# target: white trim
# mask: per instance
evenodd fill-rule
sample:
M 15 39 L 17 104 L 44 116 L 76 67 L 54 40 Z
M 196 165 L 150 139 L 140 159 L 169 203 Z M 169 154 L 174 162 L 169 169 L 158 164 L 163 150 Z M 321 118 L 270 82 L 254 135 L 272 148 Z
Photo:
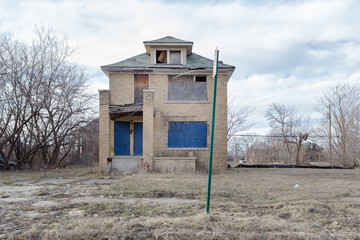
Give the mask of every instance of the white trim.
M 178 68 L 174 69 L 168 68 L 150 68 L 152 69 L 146 68 L 137 69 L 131 68 L 125 68 L 121 69 L 109 71 L 109 75 L 121 75 L 138 74 L 159 75 L 172 75 L 185 73 L 184 76 L 185 75 L 194 75 L 194 74 L 186 74 L 190 70 L 188 68 Z M 208 68 L 210 69 L 197 69 L 191 70 L 190 71 L 195 72 L 199 72 L 195 74 L 195 75 L 199 74 L 200 75 L 204 74 L 207 75 L 211 75 L 212 71 L 212 69 Z M 228 75 L 228 71 L 223 71 L 223 72 L 219 69 L 218 71 L 218 75 Z
M 196 160 L 196 157 L 192 156 L 193 157 L 153 157 L 153 159 L 157 161 L 172 160 Z
M 187 151 L 191 150 L 192 151 L 196 150 L 203 151 L 207 151 L 210 149 L 206 147 L 207 148 L 203 147 L 205 148 L 166 148 L 167 151 Z
M 156 90 L 147 89 L 143 89 L 143 92 L 150 92 L 154 93 L 155 91 Z
M 169 104 L 208 104 L 211 102 L 207 101 L 169 101 L 169 100 L 164 103 Z
M 192 42 L 186 43 L 174 43 L 170 42 L 162 43 L 158 42 L 152 43 L 148 43 L 144 42 L 144 45 L 147 46 L 161 46 L 161 47 L 165 46 L 169 47 L 174 46 L 178 47 L 179 46 L 192 46 L 193 44 Z

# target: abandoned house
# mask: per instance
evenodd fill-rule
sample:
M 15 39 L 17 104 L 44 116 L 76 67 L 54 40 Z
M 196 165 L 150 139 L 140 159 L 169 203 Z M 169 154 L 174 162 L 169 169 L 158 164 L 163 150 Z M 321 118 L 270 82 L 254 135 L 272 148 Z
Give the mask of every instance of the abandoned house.
M 207 170 L 208 166 L 213 90 L 213 60 L 201 56 L 192 52 L 193 42 L 182 40 L 169 36 L 151 41 L 144 41 L 146 52 L 119 62 L 100 67 L 109 79 L 109 90 L 99 90 L 100 109 L 99 114 L 99 163 L 102 172 L 106 171 L 110 167 L 125 173 L 139 170 L 151 172 L 172 172 L 181 173 Z M 215 126 L 215 134 L 213 158 L 213 168 L 218 170 L 227 168 L 227 83 L 235 68 L 235 67 L 218 62 L 218 81 Z
M 324 149 L 317 144 L 312 142 L 307 142 L 309 143 L 304 144 L 303 149 L 304 149 L 303 160 L 305 162 L 322 162 L 329 161 L 325 158 Z

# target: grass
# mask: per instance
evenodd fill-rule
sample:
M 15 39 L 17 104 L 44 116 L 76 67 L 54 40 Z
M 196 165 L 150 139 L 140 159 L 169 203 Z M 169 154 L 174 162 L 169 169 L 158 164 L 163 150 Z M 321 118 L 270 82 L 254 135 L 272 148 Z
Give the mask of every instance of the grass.
M 34 195 L 39 196 L 45 196 L 50 195 L 50 193 L 47 189 L 45 190 L 41 190 L 35 193 Z
M 231 169 L 230 171 L 213 175 L 210 214 L 205 213 L 207 186 L 207 175 L 201 174 L 178 175 L 168 174 L 141 174 L 122 176 L 111 176 L 113 183 L 109 185 L 99 184 L 86 184 L 78 180 L 79 187 L 59 185 L 49 187 L 45 186 L 31 196 L 36 197 L 47 197 L 55 201 L 61 201 L 61 205 L 41 208 L 12 204 L 3 206 L 14 210 L 21 215 L 1 213 L 4 220 L 0 227 L 0 233 L 6 229 L 6 237 L 10 239 L 192 239 L 360 239 L 360 201 L 356 200 L 360 197 L 360 170 L 280 169 Z M 102 179 L 103 176 L 77 169 L 72 171 L 67 170 L 46 174 L 53 176 L 67 176 L 90 179 Z M 94 199 L 107 200 L 103 202 L 86 201 L 82 203 L 71 203 L 71 199 L 78 197 L 86 197 L 90 194 Z M 34 211 L 43 214 L 34 218 L 29 217 Z M 79 215 L 70 215 L 70 212 L 79 212 Z M 155 199 L 151 202 L 144 201 L 145 199 Z M 300 188 L 293 188 L 296 183 Z M 167 202 L 169 198 L 175 200 Z M 66 194 L 59 192 L 65 190 Z M 36 180 L 38 175 L 34 173 Z
M 23 182 L 28 181 L 35 182 L 45 178 L 66 177 L 92 176 L 100 176 L 98 173 L 97 168 L 83 168 L 79 167 L 77 168 L 72 168 L 58 169 L 38 171 L 0 171 L 0 185 L 9 185 L 13 184 L 17 182 Z
M 164 207 L 163 205 L 157 204 L 136 204 L 120 203 L 116 202 L 114 203 L 89 203 L 82 204 L 81 209 L 85 211 L 85 213 L 91 216 L 97 214 L 101 216 L 114 217 L 121 217 L 130 219 L 134 218 L 145 217 L 157 218 L 158 217 L 179 217 L 190 216 L 201 213 L 206 206 L 202 204 L 186 204 L 186 209 L 184 209 L 184 206 L 179 206 L 177 205 Z

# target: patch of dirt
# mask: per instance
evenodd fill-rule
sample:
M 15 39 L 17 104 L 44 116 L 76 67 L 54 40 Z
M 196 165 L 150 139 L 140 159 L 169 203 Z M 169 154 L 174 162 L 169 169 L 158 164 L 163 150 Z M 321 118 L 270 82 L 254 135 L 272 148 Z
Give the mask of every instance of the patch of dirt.
M 40 180 L 35 183 L 37 185 L 48 185 L 52 184 L 53 185 L 68 184 L 78 180 L 80 179 L 74 178 L 45 178 Z
M 90 180 L 86 180 L 81 182 L 81 184 L 87 185 L 100 184 L 106 185 L 115 183 L 116 182 L 120 180 L 114 179 L 92 179 Z
M 42 188 L 41 186 L 30 185 L 18 186 L 0 185 L 0 195 L 7 194 L 5 195 L 19 194 L 23 194 L 27 195 L 35 192 Z
M 75 198 L 70 200 L 71 203 L 127 203 L 131 204 L 132 203 L 144 203 L 163 204 L 183 204 L 200 203 L 200 201 L 198 200 L 185 199 L 173 198 L 121 198 L 89 197 L 78 197 L 80 198 Z
M 0 201 L 0 205 L 1 203 L 1 202 L 10 204 L 17 203 L 23 203 L 34 200 L 35 198 L 31 196 L 26 196 L 28 197 L 13 197 L 1 198 Z
M 357 198 L 343 198 L 340 200 L 349 201 L 353 201 L 360 202 L 360 197 L 355 197 Z
M 51 201 L 38 201 L 34 203 L 33 202 L 32 206 L 39 207 L 46 207 L 53 206 L 57 206 L 61 205 L 61 202 Z

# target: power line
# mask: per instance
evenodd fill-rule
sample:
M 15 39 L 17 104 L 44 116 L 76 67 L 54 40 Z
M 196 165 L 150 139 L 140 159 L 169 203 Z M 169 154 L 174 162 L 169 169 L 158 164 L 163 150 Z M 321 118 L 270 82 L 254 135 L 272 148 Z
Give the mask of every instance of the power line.
M 237 137 L 257 137 L 274 138 L 291 137 L 299 137 L 296 135 L 273 135 L 255 134 L 235 134 L 232 136 Z M 309 135 L 309 137 L 316 138 L 327 138 L 330 136 L 326 135 Z M 340 138 L 340 136 L 331 136 L 331 138 Z

